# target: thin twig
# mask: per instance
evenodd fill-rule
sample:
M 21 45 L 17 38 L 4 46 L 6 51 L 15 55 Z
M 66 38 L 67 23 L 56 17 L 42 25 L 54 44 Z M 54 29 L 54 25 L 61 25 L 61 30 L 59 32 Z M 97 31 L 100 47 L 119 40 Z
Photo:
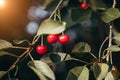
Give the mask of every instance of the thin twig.
M 29 51 L 28 54 L 31 60 L 33 61 L 34 60 L 31 54 L 30 53 Z
M 28 49 L 25 47 L 14 46 L 10 48 L 22 49 Z
M 28 54 L 32 61 L 34 60 L 34 59 L 31 54 L 30 54 L 33 49 L 32 47 L 31 49 L 28 53 Z
M 112 25 L 110 23 L 109 34 L 109 38 L 108 49 L 112 44 Z M 107 51 L 107 55 L 108 55 L 106 59 L 107 62 L 109 62 L 109 55 L 111 52 L 112 51 Z
M 99 50 L 99 63 L 101 60 L 101 53 L 103 46 L 105 43 L 109 38 L 110 37 L 106 37 L 104 41 L 102 43 Z
M 9 53 L 6 55 L 8 55 L 18 58 L 19 56 Z
M 8 70 L 7 72 L 8 72 L 14 68 L 19 60 L 27 53 L 29 52 L 30 48 L 28 48 L 25 52 L 20 55 L 17 59 L 11 66 Z
M 60 0 L 58 4 L 50 16 L 49 19 L 53 18 L 52 17 L 58 9 L 61 4 L 63 1 L 64 0 Z

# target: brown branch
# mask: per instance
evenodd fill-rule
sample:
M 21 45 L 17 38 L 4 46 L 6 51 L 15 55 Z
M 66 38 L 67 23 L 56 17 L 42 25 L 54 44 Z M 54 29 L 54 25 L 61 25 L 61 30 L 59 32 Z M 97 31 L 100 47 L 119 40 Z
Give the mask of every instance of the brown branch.
M 31 47 L 27 48 L 25 52 L 21 54 L 11 66 L 8 70 L 7 72 L 8 72 L 14 68 L 21 58 L 29 52 L 30 48 Z

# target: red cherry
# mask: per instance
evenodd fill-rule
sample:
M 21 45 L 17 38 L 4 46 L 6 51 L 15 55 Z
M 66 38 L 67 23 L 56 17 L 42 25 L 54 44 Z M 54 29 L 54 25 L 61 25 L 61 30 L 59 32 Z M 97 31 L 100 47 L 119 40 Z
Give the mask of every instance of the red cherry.
M 58 40 L 58 35 L 56 34 L 49 34 L 47 37 L 47 39 L 48 43 L 52 44 L 57 42 Z
M 89 5 L 88 3 L 82 3 L 80 6 L 80 8 L 85 10 L 86 9 L 90 6 Z
M 43 45 L 40 45 L 36 46 L 36 52 L 39 54 L 45 54 L 46 53 L 48 49 L 47 50 L 47 46 Z
M 60 35 L 58 39 L 61 44 L 67 44 L 69 41 L 69 36 L 66 34 L 62 34 L 64 35 Z

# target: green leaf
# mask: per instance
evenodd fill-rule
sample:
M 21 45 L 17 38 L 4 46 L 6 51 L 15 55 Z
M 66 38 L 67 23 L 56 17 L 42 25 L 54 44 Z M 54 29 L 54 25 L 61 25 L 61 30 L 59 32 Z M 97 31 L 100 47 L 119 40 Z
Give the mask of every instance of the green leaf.
M 91 17 L 91 13 L 92 13 L 91 9 L 83 10 L 79 8 L 77 9 L 73 9 L 71 12 L 71 17 L 73 22 L 78 22 L 79 23 L 89 19 Z
M 112 38 L 119 41 L 120 41 L 120 33 L 118 33 Z
M 47 78 L 45 77 L 47 77 L 52 80 L 55 80 L 55 76 L 53 72 L 46 63 L 42 62 L 43 61 L 33 60 L 35 61 L 30 61 L 28 62 L 28 66 L 36 73 L 41 80 L 47 80 Z
M 66 27 L 66 22 L 64 22 L 56 21 L 51 19 L 47 19 L 43 21 L 40 26 L 37 33 L 38 36 L 44 34 L 58 34 L 64 31 Z
M 7 72 L 8 71 L 0 71 L 0 78 L 4 76 Z
M 73 52 L 80 53 L 84 53 L 92 51 L 91 50 L 91 49 L 90 45 L 84 42 L 80 42 L 76 45 L 75 45 L 72 51 Z
M 0 39 L 0 51 L 2 49 L 11 48 L 12 46 L 13 45 L 9 42 L 5 40 Z
M 67 79 L 65 80 L 89 80 L 89 71 L 87 67 L 83 66 L 78 66 L 80 67 L 76 67 L 70 70 L 67 76 Z
M 106 23 L 108 23 L 120 17 L 120 11 L 116 8 L 109 8 L 107 11 L 103 12 L 100 16 L 102 20 Z
M 51 52 L 53 53 L 49 53 L 43 56 L 40 60 L 48 64 L 56 63 L 67 60 L 70 58 L 70 55 L 65 53 L 59 52 Z M 65 59 L 64 60 L 64 58 L 65 58 Z
M 106 49 L 107 50 L 112 52 L 116 52 L 120 51 L 120 47 L 117 45 L 113 45 Z
M 106 74 L 107 75 L 109 68 L 110 67 L 106 64 L 104 63 L 94 63 L 92 67 L 93 72 L 96 79 L 97 80 L 103 80 L 101 79 L 105 78 Z

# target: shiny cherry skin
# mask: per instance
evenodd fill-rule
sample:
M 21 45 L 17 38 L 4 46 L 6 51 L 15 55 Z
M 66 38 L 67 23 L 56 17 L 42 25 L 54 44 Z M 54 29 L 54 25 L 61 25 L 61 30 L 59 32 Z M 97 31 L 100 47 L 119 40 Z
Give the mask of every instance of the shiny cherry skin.
M 69 36 L 67 34 L 63 34 L 59 36 L 58 41 L 62 44 L 67 44 L 69 41 Z
M 47 46 L 43 45 L 37 45 L 36 48 L 36 52 L 41 55 L 46 53 L 48 49 Z
M 52 44 L 57 42 L 58 40 L 58 35 L 56 34 L 49 34 L 47 37 L 47 39 L 48 43 Z
M 88 3 L 82 3 L 80 6 L 80 8 L 85 10 L 86 9 L 90 6 L 89 5 Z

